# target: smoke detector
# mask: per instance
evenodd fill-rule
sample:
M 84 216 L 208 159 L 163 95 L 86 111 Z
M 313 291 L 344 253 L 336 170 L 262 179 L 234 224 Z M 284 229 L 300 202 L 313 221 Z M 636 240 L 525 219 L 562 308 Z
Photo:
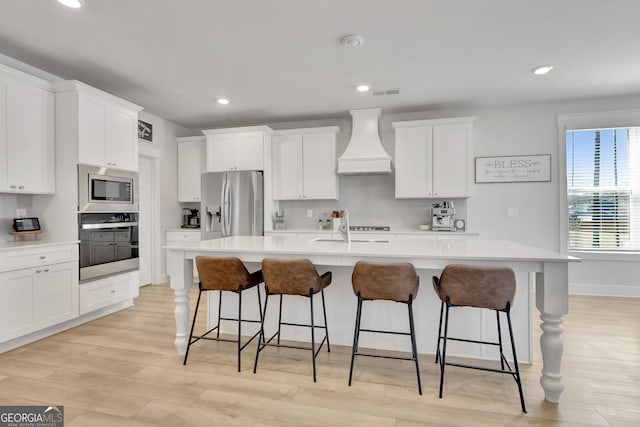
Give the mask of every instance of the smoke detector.
M 364 38 L 362 35 L 356 34 L 351 34 L 344 36 L 341 40 L 342 45 L 353 48 L 361 46 L 364 42 Z

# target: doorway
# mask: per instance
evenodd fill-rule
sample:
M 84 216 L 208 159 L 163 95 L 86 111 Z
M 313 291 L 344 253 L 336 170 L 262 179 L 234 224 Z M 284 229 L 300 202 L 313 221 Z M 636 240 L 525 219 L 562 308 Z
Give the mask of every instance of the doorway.
M 147 285 L 152 283 L 153 259 L 152 253 L 153 243 L 153 218 L 152 211 L 154 190 L 153 185 L 153 176 L 155 159 L 153 157 L 139 156 L 139 163 L 139 240 L 139 259 L 140 263 L 139 276 L 139 286 Z

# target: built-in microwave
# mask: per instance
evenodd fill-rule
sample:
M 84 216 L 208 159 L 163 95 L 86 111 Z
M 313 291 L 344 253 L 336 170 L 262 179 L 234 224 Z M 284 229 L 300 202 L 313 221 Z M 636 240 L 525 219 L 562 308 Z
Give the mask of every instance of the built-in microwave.
M 86 165 L 78 165 L 78 187 L 79 191 L 78 200 L 79 201 L 78 210 L 82 212 L 87 211 L 116 212 L 133 212 L 138 211 L 138 192 L 137 173 L 133 172 L 111 169 Z

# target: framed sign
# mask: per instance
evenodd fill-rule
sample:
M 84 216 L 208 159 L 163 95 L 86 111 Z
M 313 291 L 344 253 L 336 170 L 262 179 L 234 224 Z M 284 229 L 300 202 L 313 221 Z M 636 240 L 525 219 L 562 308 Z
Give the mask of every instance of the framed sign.
M 531 182 L 551 182 L 551 154 L 545 154 L 543 155 L 507 156 L 489 157 L 475 157 L 475 183 L 481 183 Z
M 138 138 L 146 142 L 152 143 L 153 141 L 153 125 L 147 122 L 140 120 L 138 120 Z

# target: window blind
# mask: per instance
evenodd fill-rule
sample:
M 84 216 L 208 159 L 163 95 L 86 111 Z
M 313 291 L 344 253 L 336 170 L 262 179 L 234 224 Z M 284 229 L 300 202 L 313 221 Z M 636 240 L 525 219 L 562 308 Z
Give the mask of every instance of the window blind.
M 579 250 L 618 250 L 623 251 L 640 249 L 640 127 L 628 128 L 582 130 L 570 130 L 566 132 L 568 232 L 568 248 Z

